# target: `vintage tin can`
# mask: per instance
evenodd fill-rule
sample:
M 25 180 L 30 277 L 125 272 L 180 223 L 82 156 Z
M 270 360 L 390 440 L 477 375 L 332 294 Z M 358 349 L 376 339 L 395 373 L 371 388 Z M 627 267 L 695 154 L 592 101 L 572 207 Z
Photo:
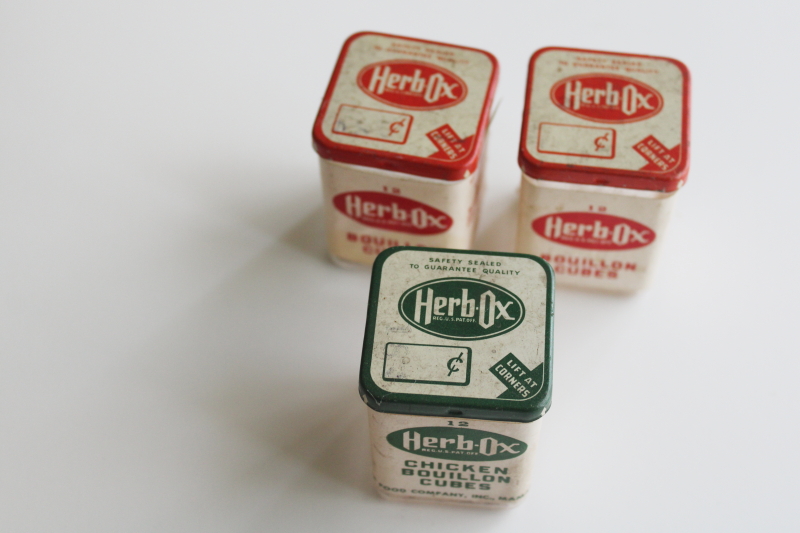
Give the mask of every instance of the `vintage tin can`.
M 359 384 L 361 397 L 368 406 L 374 477 L 378 493 L 387 498 L 501 507 L 515 503 L 527 493 L 542 417 L 550 407 L 552 382 L 553 276 L 552 268 L 539 257 L 520 254 L 405 247 L 397 247 L 382 252 L 374 263 Z
M 470 248 L 477 223 L 482 176 L 482 159 L 490 108 L 498 76 L 497 60 L 489 53 L 477 49 L 370 32 L 352 35 L 343 46 L 313 129 L 313 145 L 320 158 L 328 248 L 336 262 L 370 264 L 382 249 L 404 244 L 458 248 Z
M 523 172 L 516 251 L 539 255 L 552 263 L 559 284 L 613 291 L 635 291 L 645 286 L 653 269 L 654 256 L 661 243 L 675 193 L 686 181 L 689 163 L 689 72 L 683 63 L 669 58 L 562 48 L 546 48 L 535 52 L 530 61 L 519 160 Z

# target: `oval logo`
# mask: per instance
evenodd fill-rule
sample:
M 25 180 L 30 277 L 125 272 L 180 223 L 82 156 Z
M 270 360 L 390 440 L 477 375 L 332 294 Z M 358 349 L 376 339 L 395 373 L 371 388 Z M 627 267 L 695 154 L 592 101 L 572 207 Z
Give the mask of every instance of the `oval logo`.
M 556 83 L 551 89 L 550 98 L 559 108 L 571 114 L 591 121 L 607 123 L 625 123 L 643 120 L 658 114 L 663 107 L 663 98 L 657 90 L 637 80 L 620 76 L 600 74 L 586 74 L 566 78 Z
M 392 106 L 405 109 L 420 110 L 440 109 L 456 105 L 465 99 L 468 91 L 466 83 L 452 72 L 435 65 L 417 61 L 393 60 L 371 64 L 363 68 L 357 76 L 357 84 L 366 94 L 379 101 Z
M 633 249 L 647 246 L 655 240 L 656 235 L 653 230 L 644 225 L 632 220 L 607 214 L 588 212 L 564 212 L 546 215 L 533 220 L 532 227 L 537 234 L 553 242 L 579 248 L 603 250 L 611 251 Z
M 401 450 L 422 456 L 455 460 L 486 461 L 493 461 L 510 459 L 521 455 L 527 450 L 527 444 L 517 439 L 503 435 L 475 429 L 450 427 L 419 427 L 399 430 L 387 435 L 387 441 L 393 446 Z
M 440 233 L 448 230 L 452 224 L 452 218 L 442 211 L 412 199 L 374 191 L 351 191 L 337 195 L 333 199 L 333 203 L 336 209 L 350 218 L 365 225 L 386 230 L 413 234 L 428 235 Z
M 404 292 L 399 301 L 399 311 L 404 320 L 416 328 L 425 332 L 439 337 L 451 339 L 485 339 L 506 333 L 522 323 L 525 313 L 524 305 L 517 296 L 500 286 L 489 282 L 467 278 L 444 278 L 429 281 L 413 287 Z

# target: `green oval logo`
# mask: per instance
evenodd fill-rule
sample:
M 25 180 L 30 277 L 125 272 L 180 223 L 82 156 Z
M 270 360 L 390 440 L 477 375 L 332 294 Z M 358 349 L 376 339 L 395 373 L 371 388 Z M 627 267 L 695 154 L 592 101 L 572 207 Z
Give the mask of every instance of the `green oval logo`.
M 467 278 L 444 278 L 426 282 L 413 287 L 404 292 L 399 301 L 399 311 L 404 320 L 418 329 L 439 337 L 451 339 L 485 339 L 506 333 L 522 323 L 525 313 L 524 305 L 518 297 L 504 288 L 489 282 Z
M 527 450 L 527 444 L 517 439 L 503 435 L 475 429 L 451 427 L 419 427 L 399 430 L 391 433 L 387 436 L 387 441 L 393 446 L 401 450 L 414 454 L 429 457 L 454 460 L 485 461 L 494 461 L 510 459 L 521 455 Z

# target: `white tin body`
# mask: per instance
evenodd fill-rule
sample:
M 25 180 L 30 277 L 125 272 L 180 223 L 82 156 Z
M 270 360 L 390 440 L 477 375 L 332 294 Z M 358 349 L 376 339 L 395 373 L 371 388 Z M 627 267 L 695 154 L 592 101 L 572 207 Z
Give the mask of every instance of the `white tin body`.
M 326 231 L 329 253 L 337 263 L 371 265 L 378 253 L 391 246 L 416 246 L 467 249 L 471 247 L 478 220 L 482 183 L 482 167 L 464 179 L 456 181 L 438 180 L 333 161 L 320 158 Z
M 387 499 L 410 500 L 502 508 L 516 504 L 528 491 L 542 419 L 526 423 L 382 413 L 369 409 L 369 424 L 375 485 L 379 494 Z M 523 454 L 499 460 L 488 460 L 501 453 L 486 436 L 484 443 L 468 434 L 461 439 L 460 447 L 480 460 L 462 460 L 422 456 L 411 453 L 423 446 L 423 435 L 419 428 L 443 428 L 456 432 L 462 427 L 505 436 L 525 443 L 527 447 Z M 434 438 L 436 449 L 459 449 L 458 435 L 453 439 Z M 409 433 L 400 448 L 391 445 L 386 438 L 394 432 Z M 401 449 L 404 443 L 411 451 Z
M 676 192 L 666 193 L 538 180 L 523 174 L 518 218 L 517 250 L 536 254 L 552 264 L 558 285 L 617 292 L 632 292 L 646 287 L 650 280 L 664 235 Z M 604 242 L 609 244 L 605 247 L 592 246 Z

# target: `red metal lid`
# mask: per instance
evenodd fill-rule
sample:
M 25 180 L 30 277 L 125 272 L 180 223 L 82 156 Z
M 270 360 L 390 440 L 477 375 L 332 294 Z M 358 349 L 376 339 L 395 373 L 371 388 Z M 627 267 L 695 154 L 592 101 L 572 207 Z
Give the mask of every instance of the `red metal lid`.
M 313 127 L 313 147 L 325 159 L 445 180 L 461 180 L 476 170 L 483 145 L 491 104 L 498 78 L 498 64 L 493 55 L 482 50 L 380 33 L 364 32 L 352 35 L 344 44 Z
M 671 58 L 553 47 L 537 50 L 530 60 L 519 155 L 519 163 L 524 173 L 536 179 L 666 192 L 676 191 L 686 181 L 689 165 L 689 100 L 690 78 L 687 66 Z

